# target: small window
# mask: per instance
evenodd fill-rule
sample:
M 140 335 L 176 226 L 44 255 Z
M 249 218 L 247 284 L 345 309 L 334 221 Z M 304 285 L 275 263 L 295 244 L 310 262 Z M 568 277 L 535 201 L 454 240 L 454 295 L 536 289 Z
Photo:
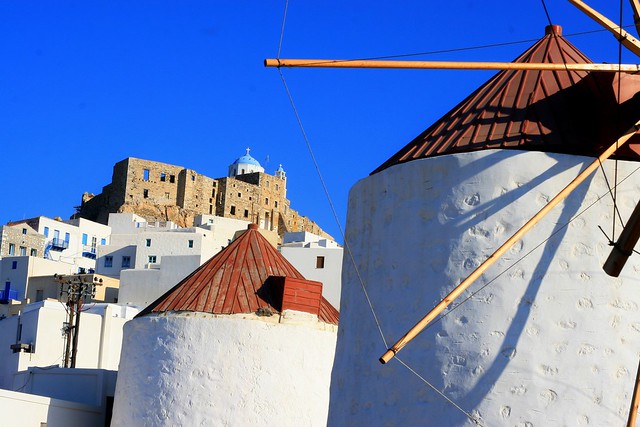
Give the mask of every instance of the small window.
M 143 172 L 143 180 L 145 181 L 149 181 L 150 174 L 149 169 L 144 169 Z
M 175 183 L 175 175 L 170 175 L 169 180 L 170 183 Z
M 160 176 L 160 180 L 161 182 L 165 182 L 166 180 L 166 175 L 165 173 L 161 173 Z
M 275 208 L 278 208 L 278 201 L 275 201 L 274 204 L 275 204 Z
M 241 194 L 242 193 L 238 192 L 238 198 L 241 198 Z
M 103 246 L 106 245 L 106 240 L 105 238 L 101 238 L 101 242 L 99 243 Z
M 65 235 L 65 242 L 68 243 L 70 242 L 70 233 L 66 232 Z
M 27 248 L 22 246 L 19 249 L 20 256 L 26 256 L 27 250 Z
M 49 227 L 46 227 L 45 225 L 44 230 L 44 236 L 47 237 L 49 236 Z
M 15 255 L 15 245 L 11 243 L 9 244 L 8 253 L 10 255 Z
M 265 198 L 265 205 L 268 205 L 269 203 L 269 199 L 267 198 Z
M 149 255 L 148 258 L 148 263 L 156 263 L 156 259 L 157 259 L 155 255 Z
M 212 198 L 215 198 L 216 193 L 215 190 L 216 189 L 213 189 L 211 194 Z
M 189 248 L 193 248 L 193 245 L 194 241 L 192 240 L 188 240 L 188 246 Z
M 246 208 L 244 211 L 244 217 L 247 218 L 248 218 L 249 214 L 249 212 Z
M 146 239 L 146 247 L 151 247 L 151 239 Z
M 13 270 L 17 269 L 17 261 L 12 261 L 12 269 L 15 269 Z
M 88 235 L 85 233 L 83 233 L 82 236 L 82 243 L 83 245 L 87 245 L 88 241 Z
M 170 194 L 169 192 L 165 192 L 165 198 L 168 199 L 170 198 Z
M 192 175 L 191 178 L 192 181 L 195 181 L 195 177 L 196 179 L 195 175 Z
M 107 268 L 111 268 L 113 265 L 113 256 L 105 256 L 104 261 L 104 267 Z
M 123 256 L 122 258 L 122 262 L 121 267 L 124 268 L 130 268 L 130 263 L 131 259 L 130 256 Z
M 316 268 L 319 269 L 323 269 L 325 264 L 325 257 L 323 256 L 317 256 L 316 259 Z
M 266 188 L 269 188 L 270 187 L 270 183 L 267 179 L 266 184 Z
M 146 198 L 144 199 L 148 198 L 149 190 L 147 189 L 143 189 L 143 198 Z
M 230 213 L 231 215 L 235 215 L 236 209 L 236 207 L 235 206 L 231 206 L 230 209 Z
M 30 256 L 35 257 L 37 257 L 37 250 L 35 249 L 31 249 L 30 254 Z
M 25 228 L 22 229 L 22 234 L 25 235 L 27 234 L 27 229 Z

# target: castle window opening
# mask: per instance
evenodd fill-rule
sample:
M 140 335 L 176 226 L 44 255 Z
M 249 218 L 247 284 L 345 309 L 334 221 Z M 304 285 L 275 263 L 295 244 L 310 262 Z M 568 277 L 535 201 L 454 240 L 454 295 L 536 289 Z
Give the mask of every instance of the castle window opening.
M 169 199 L 170 198 L 170 194 L 169 192 L 165 192 L 165 198 Z
M 166 175 L 165 173 L 161 173 L 160 176 L 160 181 L 165 182 L 166 180 Z
M 169 180 L 170 183 L 175 183 L 175 175 L 170 175 Z
M 241 198 L 241 194 L 242 193 L 238 192 L 238 198 Z
M 235 215 L 236 208 L 234 207 L 236 206 L 231 206 L 230 209 L 230 213 L 231 215 Z
M 213 213 L 213 205 L 210 205 L 209 208 L 209 214 L 212 215 Z
M 20 256 L 26 256 L 26 250 L 27 248 L 22 246 L 19 248 L 20 252 Z
M 316 268 L 319 269 L 323 269 L 325 264 L 325 257 L 323 256 L 317 256 L 316 259 Z
M 144 199 L 148 198 L 149 190 L 147 189 L 143 189 L 143 198 L 146 198 Z
M 211 194 L 213 198 L 214 197 L 215 199 L 215 189 L 213 189 Z
M 279 207 L 278 206 L 278 201 L 275 201 L 274 204 L 275 204 L 275 208 Z
M 248 218 L 249 214 L 249 213 L 248 209 L 245 209 L 244 212 L 244 217 L 247 218 Z
M 277 184 L 275 184 L 275 188 L 277 192 L 279 189 L 279 185 Z
M 143 172 L 143 180 L 145 181 L 149 181 L 150 173 L 149 169 L 144 169 Z
M 270 187 L 270 183 L 267 179 L 266 184 L 266 188 L 269 188 Z
M 267 198 L 265 198 L 265 205 L 268 205 L 269 203 L 269 199 Z
M 196 179 L 195 175 L 191 175 L 191 180 L 194 181 L 195 181 L 195 177 Z

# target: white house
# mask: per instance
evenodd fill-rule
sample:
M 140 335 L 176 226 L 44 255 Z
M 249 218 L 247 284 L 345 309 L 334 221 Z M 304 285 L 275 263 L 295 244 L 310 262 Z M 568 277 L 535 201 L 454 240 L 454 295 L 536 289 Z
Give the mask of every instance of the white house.
M 340 300 L 343 248 L 334 241 L 306 232 L 291 232 L 284 235 L 283 243 L 279 248 L 280 253 L 299 271 L 309 280 L 314 280 L 323 283 L 323 296 L 335 307 L 340 307 Z

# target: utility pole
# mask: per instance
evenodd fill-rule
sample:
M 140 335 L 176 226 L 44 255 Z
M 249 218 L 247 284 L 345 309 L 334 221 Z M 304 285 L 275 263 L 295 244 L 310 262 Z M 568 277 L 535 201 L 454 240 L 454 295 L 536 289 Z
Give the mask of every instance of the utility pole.
M 76 366 L 81 314 L 85 299 L 95 297 L 95 289 L 96 285 L 102 285 L 102 280 L 90 274 L 66 275 L 59 275 L 55 274 L 54 278 L 60 285 L 60 300 L 65 302 L 69 316 L 69 321 L 64 325 L 63 330 L 66 340 L 64 359 L 64 368 L 75 368 Z

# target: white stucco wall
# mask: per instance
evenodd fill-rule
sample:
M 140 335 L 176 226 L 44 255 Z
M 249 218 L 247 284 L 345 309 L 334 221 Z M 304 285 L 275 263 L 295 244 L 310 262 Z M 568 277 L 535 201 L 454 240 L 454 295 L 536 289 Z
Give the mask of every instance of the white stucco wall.
M 485 426 L 604 426 L 625 425 L 638 362 L 640 335 L 639 256 L 631 257 L 619 279 L 606 276 L 601 267 L 611 250 L 598 225 L 611 234 L 612 200 L 606 197 L 563 228 L 563 224 L 582 212 L 608 190 L 600 171 L 584 183 L 480 278 L 462 297 L 466 298 L 496 276 L 495 281 L 407 345 L 398 356 L 467 412 L 475 415 Z M 351 189 L 346 233 L 356 262 L 390 346 L 406 332 L 560 190 L 592 159 L 547 153 L 491 150 L 419 160 L 397 165 L 360 181 Z M 350 260 L 344 257 L 340 333 L 332 379 L 329 425 L 424 425 L 474 425 L 466 417 L 395 360 L 383 366 L 377 360 L 386 350 Z M 618 187 L 618 204 L 625 222 L 640 196 L 640 174 L 635 174 Z M 631 173 L 639 164 L 619 161 L 619 181 Z M 604 165 L 612 182 L 613 162 Z
M 141 317 L 127 323 L 117 384 L 112 426 L 152 425 L 156 426 L 203 425 L 249 426 L 275 422 L 280 426 L 326 426 L 330 376 L 336 337 L 336 327 L 319 322 L 277 323 L 277 317 L 258 318 L 254 315 L 213 316 L 200 313 L 169 314 Z

